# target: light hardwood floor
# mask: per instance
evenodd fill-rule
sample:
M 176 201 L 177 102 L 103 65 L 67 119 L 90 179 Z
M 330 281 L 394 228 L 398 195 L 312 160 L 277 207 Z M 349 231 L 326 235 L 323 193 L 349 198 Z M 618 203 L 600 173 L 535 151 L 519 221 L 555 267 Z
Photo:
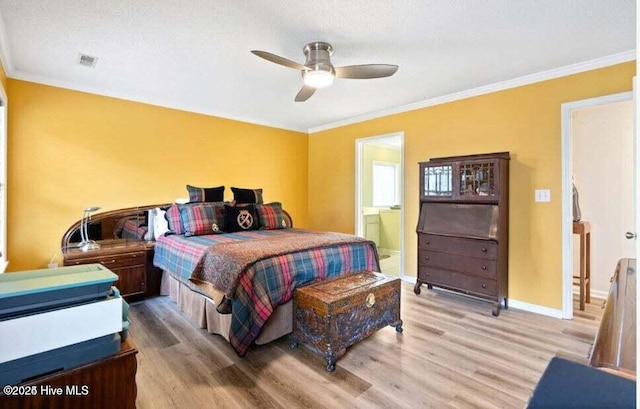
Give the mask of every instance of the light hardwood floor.
M 404 333 L 398 335 L 392 327 L 384 328 L 369 338 L 349 348 L 346 355 L 339 359 L 335 373 L 327 373 L 323 359 L 302 346 L 291 351 L 287 337 L 263 346 L 253 346 L 244 358 L 238 357 L 229 344 L 220 337 L 195 328 L 168 297 L 157 297 L 131 306 L 130 314 L 133 321 L 130 334 L 139 349 L 137 379 L 139 408 L 391 408 L 524 408 L 535 386 L 551 357 L 558 356 L 585 363 L 600 320 L 602 300 L 593 299 L 584 312 L 577 310 L 575 320 L 559 320 L 514 309 L 502 310 L 498 318 L 492 317 L 490 303 L 423 288 L 421 295 L 414 295 L 411 284 L 403 283 L 401 305 Z

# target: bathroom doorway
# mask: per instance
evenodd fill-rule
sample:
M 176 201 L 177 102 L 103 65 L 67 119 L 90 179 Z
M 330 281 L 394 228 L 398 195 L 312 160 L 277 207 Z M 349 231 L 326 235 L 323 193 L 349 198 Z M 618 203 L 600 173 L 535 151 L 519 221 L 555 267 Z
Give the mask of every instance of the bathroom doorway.
M 381 269 L 384 274 L 400 277 L 404 277 L 404 151 L 403 146 L 404 134 L 400 133 L 369 137 L 356 140 L 356 204 L 355 215 L 356 235 L 375 241 L 380 258 Z

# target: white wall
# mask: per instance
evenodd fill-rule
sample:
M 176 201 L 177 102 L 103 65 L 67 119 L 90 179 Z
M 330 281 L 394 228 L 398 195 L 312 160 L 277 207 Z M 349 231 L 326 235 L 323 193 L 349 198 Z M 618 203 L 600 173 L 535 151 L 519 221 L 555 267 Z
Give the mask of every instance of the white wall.
M 572 114 L 573 169 L 583 220 L 591 223 L 591 295 L 605 297 L 610 287 L 610 278 L 614 271 L 618 259 L 625 257 L 634 257 L 634 242 L 624 238 L 625 231 L 633 231 L 633 193 L 632 189 L 633 177 L 633 101 L 627 101 L 576 110 Z M 578 236 L 574 234 L 574 275 L 578 275 L 579 261 L 579 243 Z

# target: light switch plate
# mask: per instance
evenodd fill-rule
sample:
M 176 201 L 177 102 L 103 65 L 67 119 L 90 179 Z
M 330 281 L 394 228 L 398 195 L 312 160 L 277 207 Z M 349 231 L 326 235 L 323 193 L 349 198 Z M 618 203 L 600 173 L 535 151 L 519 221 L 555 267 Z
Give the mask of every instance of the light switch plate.
M 535 192 L 535 202 L 550 202 L 551 200 L 551 194 L 549 189 L 536 189 Z

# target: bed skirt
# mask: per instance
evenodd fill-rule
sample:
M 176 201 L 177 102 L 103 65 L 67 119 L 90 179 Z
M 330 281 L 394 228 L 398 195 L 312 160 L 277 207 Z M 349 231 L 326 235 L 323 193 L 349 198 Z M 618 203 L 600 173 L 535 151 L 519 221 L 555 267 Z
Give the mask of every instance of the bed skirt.
M 167 295 L 177 304 L 179 309 L 187 315 L 192 322 L 200 328 L 206 329 L 209 333 L 222 335 L 228 342 L 231 322 L 231 314 L 220 314 L 216 309 L 215 303 L 209 298 L 192 290 L 186 285 L 175 279 L 165 270 L 162 275 L 160 294 Z M 265 344 L 292 332 L 292 300 L 277 307 L 267 321 L 255 343 L 259 345 Z

